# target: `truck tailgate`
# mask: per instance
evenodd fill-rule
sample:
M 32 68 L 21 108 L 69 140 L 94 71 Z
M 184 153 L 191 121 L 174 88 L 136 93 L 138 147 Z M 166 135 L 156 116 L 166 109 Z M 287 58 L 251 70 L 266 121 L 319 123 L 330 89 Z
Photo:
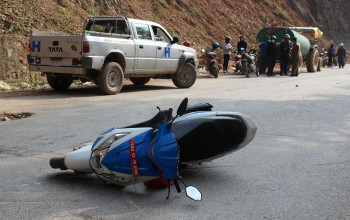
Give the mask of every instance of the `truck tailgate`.
M 31 49 L 31 53 L 30 51 L 31 56 L 48 57 L 70 58 L 77 57 L 81 58 L 82 42 L 82 35 L 66 35 L 56 36 L 30 36 Z
M 30 37 L 29 46 L 30 46 L 28 59 L 29 65 L 31 71 L 46 72 L 56 73 L 73 74 L 84 74 L 84 70 L 81 63 L 82 45 L 82 35 L 38 35 L 40 36 L 34 35 Z

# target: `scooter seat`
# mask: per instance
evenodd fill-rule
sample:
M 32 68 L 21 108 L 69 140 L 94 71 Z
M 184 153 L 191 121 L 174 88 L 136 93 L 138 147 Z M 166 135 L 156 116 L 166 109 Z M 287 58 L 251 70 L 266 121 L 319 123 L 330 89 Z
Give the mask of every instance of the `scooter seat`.
M 241 119 L 223 116 L 213 116 L 205 118 L 197 118 L 176 122 L 173 126 L 173 131 L 180 149 L 180 162 L 193 161 L 199 161 L 214 157 L 234 150 L 242 143 L 246 136 L 247 132 L 247 126 L 240 120 Z

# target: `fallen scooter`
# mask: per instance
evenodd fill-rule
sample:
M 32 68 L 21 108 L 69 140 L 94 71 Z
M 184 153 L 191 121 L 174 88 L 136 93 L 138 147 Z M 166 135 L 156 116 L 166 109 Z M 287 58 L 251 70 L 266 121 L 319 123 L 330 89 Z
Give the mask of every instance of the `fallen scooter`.
M 202 197 L 198 189 L 193 186 L 187 186 L 179 174 L 179 165 L 206 162 L 226 155 L 242 148 L 252 141 L 255 135 L 257 128 L 250 118 L 244 114 L 232 112 L 219 112 L 211 111 L 212 105 L 206 103 L 190 106 L 186 105 L 189 99 L 185 98 L 180 105 L 174 118 L 172 114 L 172 109 L 160 111 L 151 120 L 122 128 L 113 128 L 101 134 L 94 143 L 75 150 L 62 157 L 51 158 L 50 167 L 63 170 L 70 169 L 82 173 L 93 173 L 104 182 L 121 186 L 126 186 L 162 177 L 168 180 L 168 199 L 170 194 L 170 181 L 174 182 L 177 192 L 182 192 L 177 180 L 179 180 L 185 185 L 187 196 L 194 200 L 199 201 Z

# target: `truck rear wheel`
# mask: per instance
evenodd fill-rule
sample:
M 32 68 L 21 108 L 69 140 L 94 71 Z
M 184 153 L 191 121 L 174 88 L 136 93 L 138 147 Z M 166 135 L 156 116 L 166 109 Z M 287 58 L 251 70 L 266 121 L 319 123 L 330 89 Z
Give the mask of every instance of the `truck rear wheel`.
M 315 72 L 317 71 L 318 57 L 318 53 L 319 55 L 317 48 L 312 48 L 307 55 L 306 59 L 307 71 L 310 72 Z
M 47 76 L 47 80 L 50 87 L 56 90 L 64 90 L 68 89 L 71 84 L 73 81 L 72 77 L 70 76 L 52 76 L 52 74 L 46 74 Z
M 113 95 L 118 93 L 122 89 L 124 77 L 123 71 L 121 67 L 118 63 L 114 62 L 109 62 L 111 63 L 107 63 L 99 74 L 98 77 L 98 84 L 99 88 L 104 94 Z
M 150 78 L 138 77 L 131 77 L 129 78 L 131 82 L 133 82 L 134 85 L 143 85 L 147 84 L 150 80 Z
M 179 88 L 188 88 L 192 86 L 195 83 L 196 79 L 196 70 L 192 64 L 190 63 L 185 63 L 181 70 L 177 73 L 172 75 L 172 80 L 175 86 L 176 86 Z

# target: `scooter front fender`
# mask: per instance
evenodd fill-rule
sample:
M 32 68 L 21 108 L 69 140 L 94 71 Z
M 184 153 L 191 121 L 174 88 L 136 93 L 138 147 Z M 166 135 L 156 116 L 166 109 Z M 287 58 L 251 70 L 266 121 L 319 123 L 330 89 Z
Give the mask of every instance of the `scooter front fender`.
M 69 169 L 81 172 L 88 173 L 94 173 L 93 169 L 90 167 L 89 160 L 90 160 L 92 144 L 88 144 L 90 145 L 85 146 L 74 151 L 66 155 L 64 159 L 65 166 Z

